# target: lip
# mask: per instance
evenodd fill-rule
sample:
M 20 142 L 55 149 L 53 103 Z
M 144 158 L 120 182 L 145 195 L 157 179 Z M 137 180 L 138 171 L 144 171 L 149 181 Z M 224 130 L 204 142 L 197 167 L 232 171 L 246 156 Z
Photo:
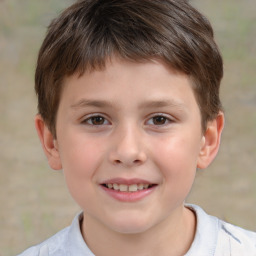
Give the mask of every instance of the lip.
M 103 191 L 109 196 L 116 200 L 123 202 L 134 202 L 139 201 L 150 195 L 157 187 L 157 184 L 143 179 L 139 179 L 135 178 L 133 179 L 113 178 L 115 179 L 110 179 L 103 182 L 101 182 L 100 186 Z M 137 192 L 120 192 L 122 191 L 107 188 L 104 184 L 116 184 L 114 183 L 119 184 L 131 185 L 134 184 L 148 184 L 153 185 L 146 189 L 135 191 Z
M 114 178 L 112 179 L 104 180 L 104 181 L 100 183 L 103 184 L 115 184 L 113 183 L 120 184 L 130 185 L 135 184 L 154 184 L 156 183 L 143 179 L 134 178 L 130 179 L 118 178 Z

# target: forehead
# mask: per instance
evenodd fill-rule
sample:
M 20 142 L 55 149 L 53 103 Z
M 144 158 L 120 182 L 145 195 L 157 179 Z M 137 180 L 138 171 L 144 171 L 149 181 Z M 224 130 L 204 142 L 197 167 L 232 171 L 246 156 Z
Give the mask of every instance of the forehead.
M 106 62 L 105 68 L 90 70 L 85 72 L 81 75 L 75 74 L 65 79 L 63 93 L 61 98 L 72 102 L 72 106 L 78 106 L 86 102 L 90 102 L 94 101 L 94 105 L 104 105 L 108 100 L 116 103 L 125 101 L 129 98 L 130 100 L 128 104 L 135 102 L 141 106 L 144 104 L 153 106 L 166 104 L 162 102 L 172 102 L 178 105 L 184 105 L 184 101 L 191 101 L 189 104 L 196 102 L 192 88 L 190 78 L 185 74 L 175 70 L 166 65 L 163 61 L 157 60 L 144 61 L 142 62 L 129 61 L 118 58 L 113 58 Z

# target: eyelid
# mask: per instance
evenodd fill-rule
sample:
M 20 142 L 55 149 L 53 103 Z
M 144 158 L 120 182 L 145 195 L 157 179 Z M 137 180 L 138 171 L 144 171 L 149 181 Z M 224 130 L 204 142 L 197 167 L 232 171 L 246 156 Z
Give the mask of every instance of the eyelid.
M 169 114 L 161 113 L 153 113 L 155 114 L 151 114 L 147 119 L 146 123 L 150 120 L 151 120 L 155 117 L 160 117 L 158 116 L 166 118 L 168 120 L 168 124 L 170 123 L 173 123 L 175 120 L 175 118 Z M 167 124 L 162 124 L 164 125 L 157 125 L 159 126 L 163 126 L 167 125 Z M 151 125 L 158 126 L 154 124 L 153 124 L 149 124 Z
M 101 113 L 94 113 L 92 114 L 91 114 L 83 116 L 83 118 L 81 118 L 81 123 L 87 125 L 96 127 L 98 126 L 102 126 L 111 124 L 112 123 L 108 120 L 110 119 L 103 114 Z M 107 121 L 108 123 L 109 124 L 96 125 L 88 123 L 88 120 L 92 119 L 94 117 L 101 117 L 105 120 L 103 121 Z

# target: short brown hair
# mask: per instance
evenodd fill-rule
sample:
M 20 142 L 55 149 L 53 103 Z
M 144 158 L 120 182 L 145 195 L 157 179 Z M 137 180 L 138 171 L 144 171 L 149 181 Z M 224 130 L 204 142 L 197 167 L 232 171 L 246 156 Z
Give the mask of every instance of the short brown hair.
M 136 61 L 141 61 L 160 58 L 169 66 L 190 76 L 197 101 L 201 112 L 203 129 L 205 129 L 208 120 L 212 120 L 216 117 L 221 109 L 221 103 L 219 97 L 219 88 L 221 79 L 223 75 L 223 65 L 221 55 L 215 42 L 212 28 L 208 20 L 185 0 L 82 0 L 72 5 L 52 21 L 39 53 L 35 77 L 35 89 L 38 96 L 38 111 L 52 132 L 56 136 L 55 126 L 58 107 L 62 89 L 63 81 L 66 77 L 76 73 L 83 74 L 87 69 L 91 70 L 104 68 L 106 60 L 115 54 L 124 59 Z

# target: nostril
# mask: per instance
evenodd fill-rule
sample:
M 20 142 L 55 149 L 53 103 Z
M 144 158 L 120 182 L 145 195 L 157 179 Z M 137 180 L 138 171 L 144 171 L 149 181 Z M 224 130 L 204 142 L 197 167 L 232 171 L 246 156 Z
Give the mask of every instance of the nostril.
M 136 164 L 134 165 L 139 164 L 142 162 L 138 159 L 137 159 L 133 161 L 129 164 Z M 121 160 L 117 159 L 113 162 L 116 164 L 122 164 L 123 162 Z M 124 164 L 125 164 L 125 163 L 124 162 Z M 127 163 L 126 162 L 126 164 L 127 164 Z

